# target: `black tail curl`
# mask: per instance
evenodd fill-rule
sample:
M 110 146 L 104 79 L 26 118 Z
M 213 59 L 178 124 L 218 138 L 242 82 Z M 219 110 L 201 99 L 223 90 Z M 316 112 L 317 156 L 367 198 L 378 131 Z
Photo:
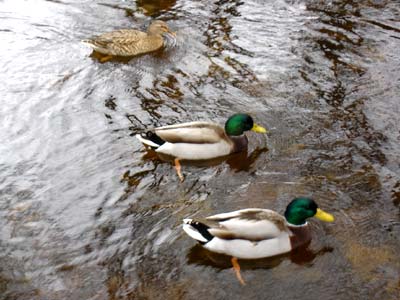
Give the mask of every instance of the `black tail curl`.
M 157 134 L 151 131 L 147 131 L 146 133 L 142 134 L 142 137 L 153 142 L 154 143 L 160 146 L 164 144 L 165 142 L 164 140 L 160 138 Z
M 210 227 L 202 223 L 192 220 L 189 224 L 197 230 L 207 241 L 207 242 L 211 241 L 214 237 L 214 236 L 210 234 L 208 230 Z M 205 244 L 205 242 L 198 241 L 202 244 Z

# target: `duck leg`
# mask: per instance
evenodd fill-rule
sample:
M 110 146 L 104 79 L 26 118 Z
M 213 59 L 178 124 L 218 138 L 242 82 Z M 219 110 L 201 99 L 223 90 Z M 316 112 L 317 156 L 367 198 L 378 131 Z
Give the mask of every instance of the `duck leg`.
M 237 278 L 242 285 L 245 285 L 245 283 L 241 275 L 240 270 L 240 266 L 238 262 L 238 259 L 236 257 L 232 257 L 231 260 L 231 262 Z
M 182 183 L 184 180 L 184 178 L 181 172 L 181 165 L 179 159 L 180 158 L 175 158 L 174 161 L 176 171 L 179 178 Z
M 101 63 L 104 63 L 112 59 L 114 57 L 112 55 L 109 55 L 102 57 L 99 59 Z

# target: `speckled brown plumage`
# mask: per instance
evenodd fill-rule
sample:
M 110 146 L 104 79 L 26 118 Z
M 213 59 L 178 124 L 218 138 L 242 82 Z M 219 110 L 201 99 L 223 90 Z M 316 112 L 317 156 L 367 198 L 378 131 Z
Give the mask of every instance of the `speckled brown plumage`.
M 133 56 L 153 52 L 160 49 L 164 46 L 164 41 L 163 34 L 169 34 L 173 36 L 175 35 L 168 27 L 165 22 L 157 20 L 151 23 L 146 33 L 132 29 L 123 29 L 105 33 L 91 39 L 83 40 L 83 42 L 87 44 L 94 49 L 94 50 L 103 54 L 115 56 Z

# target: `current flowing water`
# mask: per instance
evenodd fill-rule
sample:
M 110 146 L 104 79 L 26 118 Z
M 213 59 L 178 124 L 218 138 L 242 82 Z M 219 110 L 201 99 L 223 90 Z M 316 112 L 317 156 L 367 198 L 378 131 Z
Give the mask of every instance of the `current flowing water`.
M 337 1 L 296 0 L 142 1 L 5 0 L 0 2 L 0 68 L 0 299 L 389 299 L 400 299 L 400 100 L 400 2 L 386 0 Z M 262 260 L 241 262 L 242 274 L 248 284 L 241 286 L 234 275 L 229 258 L 206 251 L 182 232 L 181 223 L 184 217 L 203 216 L 249 207 L 261 207 L 283 212 L 288 202 L 296 196 L 310 196 L 325 210 L 336 216 L 335 223 L 329 224 L 311 220 L 313 240 L 308 247 L 287 255 Z M 221 124 L 235 112 L 249 112 L 256 121 L 270 130 L 268 136 L 249 134 L 249 150 L 222 161 L 208 164 L 183 164 L 184 182 L 180 183 L 171 163 L 158 160 L 154 153 L 146 152 L 134 135 L 145 128 L 187 121 L 210 120 Z M 178 35 L 176 47 L 163 52 L 123 61 L 99 62 L 79 40 L 119 28 L 136 28 L 144 30 L 153 19 L 165 20 Z

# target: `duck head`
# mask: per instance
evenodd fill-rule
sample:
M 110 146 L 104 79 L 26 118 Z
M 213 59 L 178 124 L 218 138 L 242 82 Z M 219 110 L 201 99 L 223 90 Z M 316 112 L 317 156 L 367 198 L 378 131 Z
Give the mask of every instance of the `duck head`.
M 259 125 L 255 124 L 251 116 L 250 116 L 246 114 L 235 114 L 228 119 L 225 124 L 225 132 L 230 136 L 239 136 L 243 134 L 245 131 L 253 130 L 252 131 L 260 133 L 266 133 L 267 131 L 265 128 Z
M 285 217 L 288 223 L 294 225 L 302 225 L 306 224 L 306 219 L 314 216 L 319 219 L 326 222 L 333 222 L 334 218 L 331 214 L 327 213 L 320 209 L 316 203 L 312 199 L 306 198 L 295 198 L 287 207 L 285 213 Z
M 162 35 L 166 34 L 170 35 L 174 37 L 176 36 L 176 34 L 170 30 L 168 26 L 165 22 L 160 20 L 156 20 L 151 23 L 147 31 L 148 34 L 151 35 Z

